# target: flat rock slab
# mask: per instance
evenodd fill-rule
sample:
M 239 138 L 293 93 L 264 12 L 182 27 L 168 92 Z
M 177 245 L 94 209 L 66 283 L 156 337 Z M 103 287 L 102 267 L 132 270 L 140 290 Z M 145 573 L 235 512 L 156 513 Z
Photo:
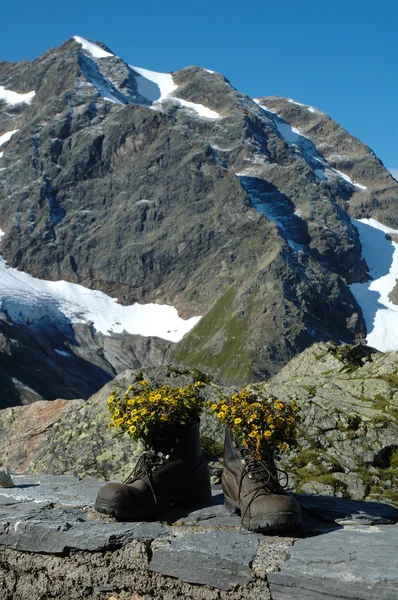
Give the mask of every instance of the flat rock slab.
M 222 491 L 214 486 L 212 507 L 170 510 L 161 522 L 119 522 L 95 512 L 92 508 L 97 492 L 104 482 L 80 480 L 72 476 L 47 476 L 13 476 L 15 488 L 0 488 L 0 544 L 17 551 L 66 556 L 72 551 L 100 552 L 117 550 L 131 543 L 143 543 L 147 551 L 149 571 L 178 579 L 184 582 L 205 585 L 222 590 L 229 590 L 268 578 L 272 599 L 318 600 L 326 598 L 374 599 L 389 600 L 398 598 L 398 526 L 398 510 L 389 505 L 310 495 L 298 496 L 303 512 L 305 527 L 292 538 L 254 534 L 242 529 L 239 517 L 230 515 L 224 507 Z M 299 588 L 303 595 L 296 595 Z
M 320 536 L 297 540 L 291 551 L 291 557 L 282 567 L 280 572 L 267 575 L 273 600 L 323 600 L 339 598 L 361 600 L 398 600 L 398 526 L 381 525 L 366 527 L 349 527 L 326 533 Z
M 247 532 L 241 533 L 233 531 L 208 530 L 203 532 L 199 531 L 189 534 L 157 540 L 152 546 L 153 554 L 150 567 L 153 571 L 172 576 L 191 583 L 205 584 L 229 591 L 235 584 L 244 585 L 253 580 L 253 573 L 251 566 L 257 552 L 261 536 Z

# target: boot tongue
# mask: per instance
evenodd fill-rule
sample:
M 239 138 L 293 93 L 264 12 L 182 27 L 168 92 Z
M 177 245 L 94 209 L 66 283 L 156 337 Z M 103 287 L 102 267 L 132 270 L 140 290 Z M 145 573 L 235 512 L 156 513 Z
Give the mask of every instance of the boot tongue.
M 259 459 L 256 458 L 251 455 L 250 451 L 245 449 L 245 451 L 241 453 L 246 466 L 247 474 L 255 481 L 262 481 L 265 479 L 269 480 L 273 479 L 277 479 L 277 471 L 274 464 L 272 456 L 269 456 Z

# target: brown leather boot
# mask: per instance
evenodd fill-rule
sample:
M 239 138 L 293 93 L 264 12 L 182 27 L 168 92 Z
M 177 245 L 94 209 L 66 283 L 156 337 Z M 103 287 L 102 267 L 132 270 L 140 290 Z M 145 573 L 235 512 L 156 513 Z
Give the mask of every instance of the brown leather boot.
M 234 439 L 232 432 L 227 427 L 225 436 L 224 455 L 224 468 L 222 476 L 222 487 L 224 492 L 226 508 L 233 514 L 240 514 L 243 527 L 251 531 L 259 532 L 274 530 L 283 530 L 301 525 L 302 521 L 300 506 L 296 500 L 288 494 L 279 483 L 276 470 L 271 457 L 266 460 L 258 460 L 253 457 L 248 449 L 238 445 Z
M 129 480 L 122 484 L 116 483 L 108 483 L 99 490 L 94 506 L 95 510 L 111 515 L 123 520 L 139 521 L 156 519 L 166 512 L 172 505 L 194 506 L 211 504 L 210 472 L 200 444 L 199 429 L 199 421 L 185 425 L 165 427 L 157 436 L 147 442 L 148 450 L 142 454 Z

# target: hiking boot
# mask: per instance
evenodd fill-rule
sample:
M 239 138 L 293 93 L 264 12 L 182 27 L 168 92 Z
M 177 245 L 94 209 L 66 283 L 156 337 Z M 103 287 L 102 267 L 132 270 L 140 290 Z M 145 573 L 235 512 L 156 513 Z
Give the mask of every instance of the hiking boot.
M 108 483 L 99 490 L 94 506 L 95 510 L 126 520 L 137 521 L 156 519 L 166 512 L 172 505 L 195 506 L 212 504 L 209 468 L 200 444 L 199 429 L 199 421 L 183 425 L 164 427 L 156 437 L 147 440 L 148 450 L 141 455 L 130 478 L 124 484 Z
M 271 456 L 263 460 L 256 460 L 247 448 L 238 446 L 231 431 L 227 427 L 225 436 L 224 455 L 224 468 L 222 476 L 222 488 L 224 492 L 226 508 L 233 514 L 240 514 L 242 526 L 251 531 L 260 532 L 273 530 L 277 531 L 299 526 L 302 522 L 301 511 L 298 502 L 283 489 L 278 480 L 277 471 Z

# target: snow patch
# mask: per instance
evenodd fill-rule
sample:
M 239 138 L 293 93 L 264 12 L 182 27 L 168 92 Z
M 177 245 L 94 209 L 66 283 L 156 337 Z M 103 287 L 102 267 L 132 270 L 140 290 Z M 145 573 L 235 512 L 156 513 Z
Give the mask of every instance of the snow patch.
M 91 322 L 96 330 L 106 335 L 124 332 L 146 336 L 156 336 L 177 343 L 202 317 L 197 316 L 184 320 L 178 316 L 177 309 L 171 306 L 154 304 L 122 306 L 114 299 L 101 292 L 88 289 L 80 285 L 62 281 L 46 281 L 38 279 L 8 266 L 4 259 L 0 258 L 0 310 L 6 311 L 14 322 L 29 324 L 36 323 L 45 318 L 57 320 L 62 324 L 66 319 L 75 322 Z
M 313 113 L 317 113 L 321 111 L 319 111 L 313 107 L 299 102 L 295 101 L 294 100 L 289 98 L 288 101 L 290 103 L 306 108 L 309 112 Z
M 174 102 L 197 113 L 200 117 L 210 119 L 217 119 L 221 118 L 220 114 L 216 112 L 201 104 L 197 103 L 190 102 L 176 97 L 172 97 L 173 102 Z
M 396 181 L 398 181 L 398 169 L 396 168 L 390 168 L 389 170 L 391 174 Z
M 131 66 L 132 69 L 140 75 L 137 79 L 138 92 L 152 102 L 164 100 L 174 92 L 178 87 L 174 82 L 171 74 L 167 73 L 161 73 L 155 72 L 145 69 L 139 67 Z
M 71 358 L 72 356 L 72 354 L 68 352 L 58 349 L 54 349 L 54 351 L 58 354 L 67 358 Z
M 300 218 L 300 212 L 292 209 L 289 213 L 285 205 L 276 198 L 274 192 L 264 192 L 251 185 L 250 177 L 236 173 L 236 174 L 247 193 L 252 203 L 253 208 L 264 215 L 268 221 L 276 223 L 287 243 L 292 250 L 296 252 L 302 251 L 304 248 L 303 244 L 298 243 L 294 238 L 294 220 Z
M 297 144 L 299 140 L 302 135 L 298 129 L 294 127 L 287 123 L 275 120 L 275 124 L 280 135 L 290 144 Z
M 4 86 L 0 86 L 0 100 L 4 100 L 8 104 L 13 106 L 19 104 L 23 103 L 30 104 L 32 100 L 36 93 L 34 90 L 25 94 L 18 93 L 10 90 L 5 89 Z
M 130 67 L 139 75 L 136 80 L 139 94 L 146 98 L 153 103 L 161 103 L 165 101 L 171 101 L 179 106 L 186 108 L 195 112 L 202 118 L 213 119 L 217 119 L 221 116 L 216 112 L 201 104 L 190 102 L 172 95 L 179 88 L 174 82 L 172 75 L 168 73 L 163 73 L 155 72 L 135 66 Z
M 357 283 L 350 285 L 350 289 L 362 310 L 367 330 L 367 341 L 369 345 L 381 351 L 392 351 L 398 350 L 398 307 L 389 300 L 388 296 L 394 287 L 398 278 L 398 244 L 389 238 L 389 234 L 398 234 L 398 231 L 388 227 L 371 218 L 358 220 L 352 219 L 352 223 L 358 230 L 360 240 L 362 247 L 362 256 L 369 268 L 373 280 L 363 283 Z
M 256 98 L 253 98 L 253 100 L 256 104 L 260 106 L 260 108 L 267 112 L 277 115 L 279 114 L 274 110 L 269 108 L 268 108 L 260 103 L 260 99 Z
M 11 139 L 12 136 L 20 130 L 18 129 L 16 130 L 10 131 L 0 136 L 0 147 Z
M 81 45 L 83 49 L 90 53 L 93 57 L 98 58 L 111 57 L 115 55 L 104 50 L 99 46 L 95 44 L 90 42 L 86 39 L 82 37 L 78 36 L 73 36 L 73 39 Z
M 345 174 L 338 170 L 333 168 L 330 169 L 341 177 L 346 181 L 352 185 L 359 188 L 360 189 L 366 190 L 368 188 L 365 186 L 357 182 L 352 181 L 352 179 L 346 174 Z

